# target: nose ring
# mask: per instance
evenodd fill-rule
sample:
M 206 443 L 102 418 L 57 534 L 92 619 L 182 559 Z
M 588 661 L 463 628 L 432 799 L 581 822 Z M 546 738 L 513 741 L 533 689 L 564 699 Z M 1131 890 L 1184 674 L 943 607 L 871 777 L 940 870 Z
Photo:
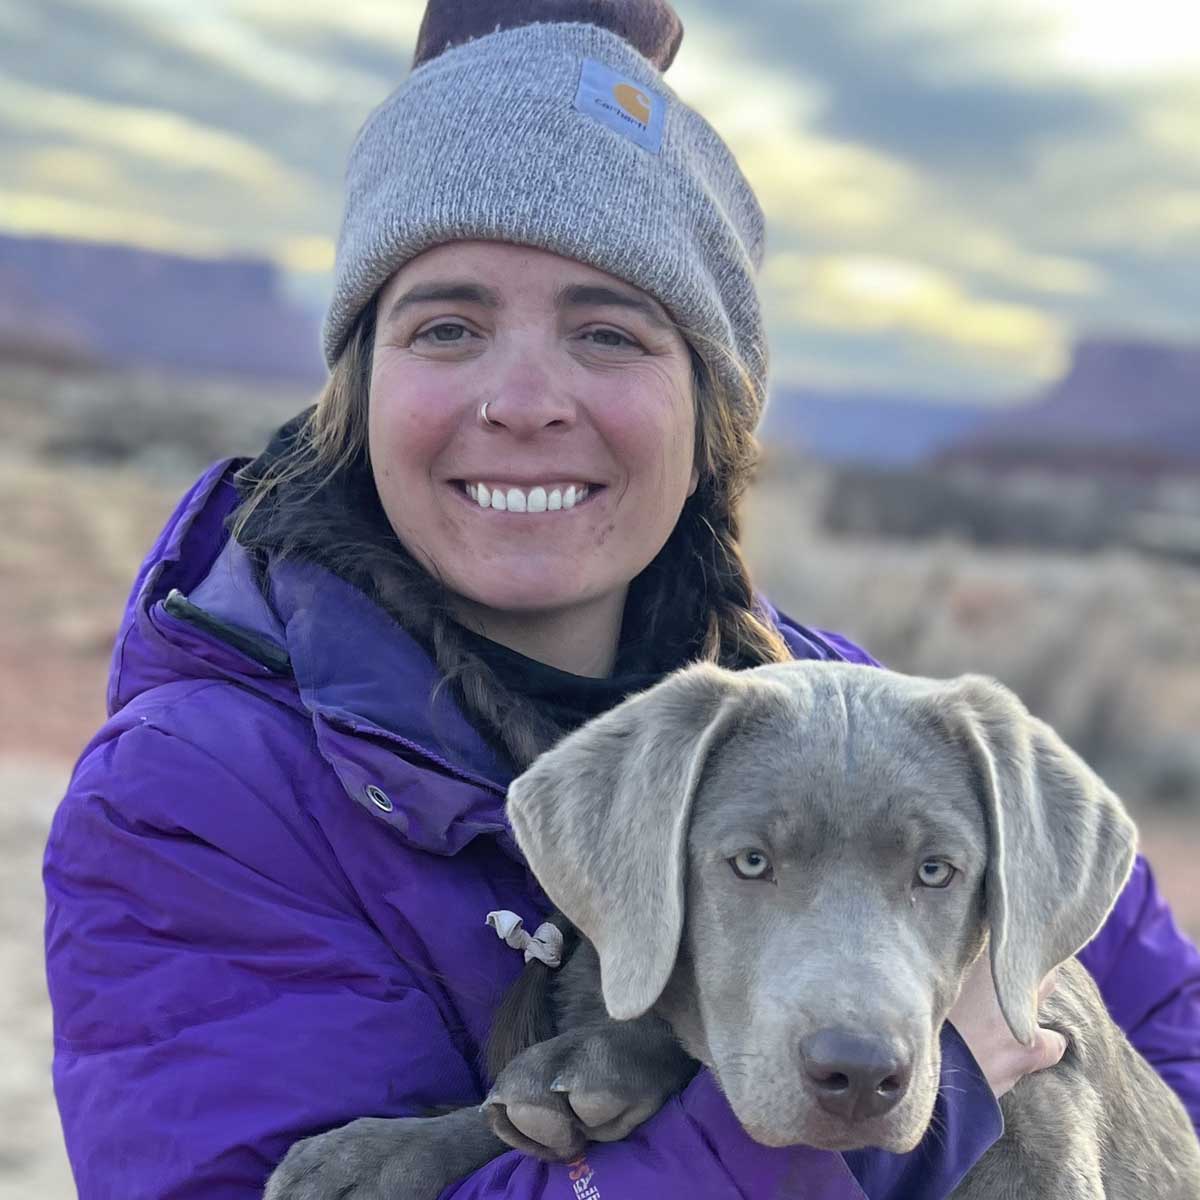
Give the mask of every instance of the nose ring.
M 480 416 L 483 422 L 487 425 L 496 425 L 497 423 L 490 418 L 487 411 L 490 403 L 490 399 L 489 401 L 484 401 L 480 409 Z

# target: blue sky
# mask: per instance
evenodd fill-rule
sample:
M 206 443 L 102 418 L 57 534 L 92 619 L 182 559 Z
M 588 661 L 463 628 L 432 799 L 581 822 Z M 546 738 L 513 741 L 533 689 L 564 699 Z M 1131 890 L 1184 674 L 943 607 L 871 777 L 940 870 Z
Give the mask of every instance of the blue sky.
M 1171 0 L 738 0 L 679 0 L 688 34 L 667 82 L 704 112 L 736 151 L 768 214 L 769 250 L 763 281 L 776 384 L 871 389 L 1001 401 L 1026 396 L 1062 371 L 1074 337 L 1100 332 L 1200 341 L 1200 9 Z M 122 241 L 198 254 L 254 253 L 279 261 L 296 293 L 319 306 L 327 288 L 345 155 L 361 120 L 405 74 L 424 3 L 409 0 L 0 0 L 0 230 Z

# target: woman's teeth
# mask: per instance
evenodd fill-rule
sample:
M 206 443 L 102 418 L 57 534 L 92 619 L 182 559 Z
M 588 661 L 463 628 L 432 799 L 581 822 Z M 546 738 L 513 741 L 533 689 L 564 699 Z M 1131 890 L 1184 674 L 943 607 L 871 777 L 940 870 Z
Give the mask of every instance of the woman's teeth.
M 549 489 L 539 486 L 526 490 L 514 487 L 502 487 L 490 488 L 483 483 L 466 483 L 467 494 L 482 508 L 490 508 L 503 511 L 538 513 L 548 511 L 569 510 L 586 498 L 589 492 L 589 486 L 585 484 Z

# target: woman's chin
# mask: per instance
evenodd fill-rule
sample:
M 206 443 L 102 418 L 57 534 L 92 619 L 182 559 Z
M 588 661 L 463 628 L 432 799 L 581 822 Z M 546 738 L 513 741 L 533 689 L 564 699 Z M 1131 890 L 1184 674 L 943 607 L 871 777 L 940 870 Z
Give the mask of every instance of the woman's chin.
M 560 572 L 558 579 L 529 577 L 505 581 L 489 580 L 486 586 L 466 586 L 455 590 L 462 600 L 467 611 L 475 611 L 480 615 L 508 616 L 519 619 L 545 617 L 551 620 L 555 615 L 574 609 L 596 598 L 590 592 L 565 586 Z

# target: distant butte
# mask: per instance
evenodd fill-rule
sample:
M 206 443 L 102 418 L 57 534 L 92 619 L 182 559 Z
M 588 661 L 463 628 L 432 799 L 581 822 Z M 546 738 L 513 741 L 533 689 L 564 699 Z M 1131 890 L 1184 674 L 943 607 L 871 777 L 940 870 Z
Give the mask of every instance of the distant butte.
M 126 246 L 38 237 L 26 238 L 0 235 L 0 355 L 98 363 L 113 367 L 148 366 L 191 373 L 256 377 L 316 384 L 324 377 L 317 317 L 283 296 L 279 270 L 270 261 L 245 258 L 202 259 Z

